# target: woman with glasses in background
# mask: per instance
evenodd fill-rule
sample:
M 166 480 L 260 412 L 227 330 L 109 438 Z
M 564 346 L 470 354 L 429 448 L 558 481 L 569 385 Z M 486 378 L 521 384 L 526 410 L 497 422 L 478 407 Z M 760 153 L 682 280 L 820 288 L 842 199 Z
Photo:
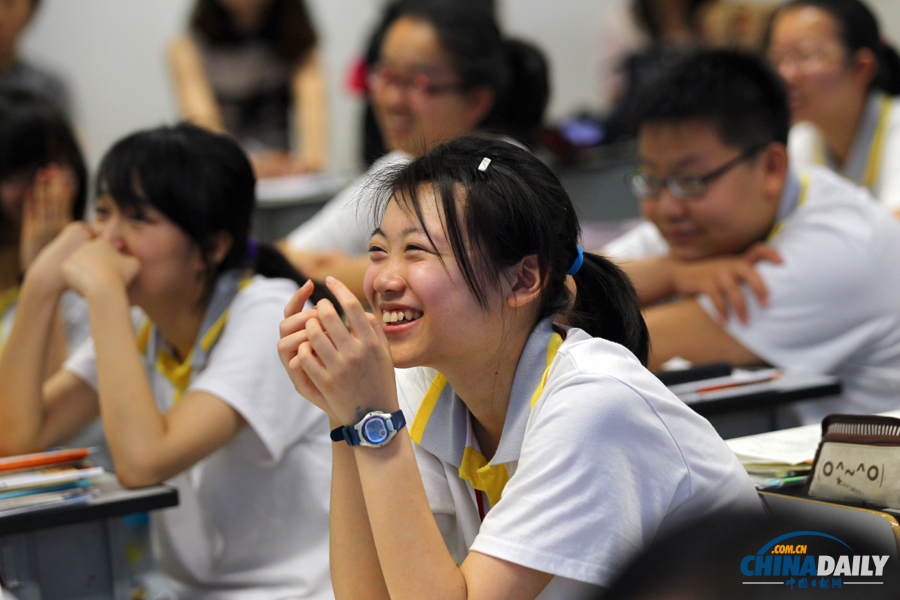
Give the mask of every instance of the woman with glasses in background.
M 789 142 L 789 152 L 794 165 L 823 164 L 870 190 L 877 199 L 896 215 L 900 215 L 900 103 L 896 96 L 900 91 L 900 58 L 895 50 L 882 40 L 876 18 L 860 0 L 793 0 L 782 6 L 773 19 L 768 44 L 768 56 L 788 86 L 793 125 Z
M 447 0 L 419 0 L 391 8 L 396 12 L 382 43 L 377 61 L 369 70 L 367 81 L 378 125 L 390 152 L 374 163 L 366 175 L 348 187 L 285 239 L 282 248 L 295 265 L 314 278 L 332 275 L 342 280 L 362 299 L 362 280 L 368 260 L 367 249 L 372 226 L 367 206 L 357 204 L 365 197 L 370 176 L 390 165 L 396 165 L 418 157 L 441 143 L 477 131 L 512 137 L 527 144 L 541 121 L 549 95 L 547 67 L 541 52 L 528 44 L 503 38 L 491 11 L 484 3 Z

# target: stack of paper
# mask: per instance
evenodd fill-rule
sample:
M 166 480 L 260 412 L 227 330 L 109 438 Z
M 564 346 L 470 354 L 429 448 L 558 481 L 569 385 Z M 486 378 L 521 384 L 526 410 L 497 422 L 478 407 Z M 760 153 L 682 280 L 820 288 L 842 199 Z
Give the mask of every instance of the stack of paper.
M 815 456 L 821 436 L 821 425 L 814 424 L 807 426 L 770 432 L 726 440 L 726 443 L 737 456 L 748 472 L 773 477 L 784 477 L 793 474 L 801 474 L 809 471 Z
M 104 473 L 104 468 L 91 466 L 86 460 L 89 453 L 89 449 L 76 449 L 72 450 L 58 450 L 34 454 L 15 456 L 0 459 L 0 516 L 15 514 L 37 510 L 50 506 L 87 502 L 96 491 L 91 482 Z

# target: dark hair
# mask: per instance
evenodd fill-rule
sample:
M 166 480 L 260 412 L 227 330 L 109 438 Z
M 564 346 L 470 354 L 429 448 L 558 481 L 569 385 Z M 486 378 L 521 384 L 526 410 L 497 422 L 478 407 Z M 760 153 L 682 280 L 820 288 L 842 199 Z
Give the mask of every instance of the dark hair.
M 559 181 L 549 168 L 528 152 L 514 145 L 478 136 L 464 136 L 439 146 L 405 166 L 398 167 L 381 176 L 376 204 L 376 215 L 381 215 L 392 198 L 414 213 L 423 226 L 420 185 L 430 185 L 443 216 L 444 227 L 455 258 L 471 292 L 482 307 L 486 308 L 488 286 L 498 285 L 505 269 L 515 265 L 528 255 L 536 255 L 543 284 L 538 319 L 562 313 L 570 325 L 581 328 L 590 334 L 624 345 L 646 365 L 649 348 L 649 337 L 636 294 L 626 275 L 611 262 L 600 256 L 584 253 L 584 262 L 573 278 L 576 285 L 575 302 L 567 285 L 567 272 L 577 258 L 580 229 L 574 207 Z M 479 171 L 479 165 L 485 157 L 492 161 L 485 171 Z
M 663 35 L 663 28 L 657 17 L 656 6 L 660 0 L 635 0 L 632 4 L 632 11 L 639 25 L 655 40 L 660 40 Z M 686 17 L 692 29 L 696 30 L 698 25 L 697 20 L 697 12 L 703 6 L 709 3 L 712 0 L 686 0 L 684 3 L 684 8 L 686 12 Z M 670 0 L 663 0 L 667 2 Z
M 792 9 L 802 7 L 813 7 L 829 13 L 837 22 L 839 38 L 851 56 L 862 49 L 869 49 L 878 60 L 878 70 L 871 84 L 875 88 L 880 89 L 891 95 L 900 95 L 900 57 L 895 49 L 882 39 L 876 17 L 867 6 L 858 0 L 791 0 L 780 6 L 772 18 L 773 25 L 778 15 Z
M 493 14 L 493 3 L 482 0 L 407 0 L 401 4 L 388 6 L 392 18 L 386 27 L 385 32 L 398 18 L 409 17 L 427 22 L 434 28 L 442 46 L 450 58 L 463 90 L 487 87 L 494 91 L 495 99 L 493 108 L 480 125 L 484 130 L 515 136 L 527 143 L 531 143 L 534 132 L 541 125 L 549 97 L 549 70 L 543 53 L 532 44 L 519 40 L 504 39 Z
M 303 0 L 271 0 L 267 8 L 262 27 L 257 37 L 271 43 L 277 56 L 289 63 L 297 63 L 316 47 L 318 39 L 310 14 Z M 218 0 L 197 0 L 190 21 L 191 28 L 200 33 L 213 45 L 234 45 L 244 40 L 245 36 L 235 29 L 231 16 Z
M 782 80 L 767 63 L 755 56 L 732 50 L 714 50 L 703 49 L 690 52 L 662 68 L 658 76 L 640 88 L 631 117 L 635 129 L 647 123 L 679 123 L 697 121 L 711 125 L 724 143 L 737 148 L 748 148 L 775 142 L 786 144 L 790 125 L 790 113 L 787 95 Z
M 87 194 L 87 172 L 84 160 L 72 128 L 66 117 L 52 101 L 30 90 L 8 85 L 0 85 L 0 181 L 12 176 L 25 175 L 31 178 L 37 170 L 52 163 L 70 167 L 74 172 L 77 188 L 72 208 L 72 219 L 82 219 L 85 210 Z
M 250 242 L 251 221 L 255 202 L 255 177 L 247 156 L 230 136 L 215 133 L 188 123 L 183 123 L 173 127 L 161 127 L 131 134 L 115 144 L 102 160 L 97 177 L 97 194 L 108 194 L 120 209 L 139 212 L 146 205 L 153 206 L 184 231 L 202 251 L 207 268 L 205 285 L 208 293 L 216 278 L 223 271 L 235 268 L 249 268 L 266 277 L 284 277 L 301 284 L 307 280 L 279 252 L 270 246 Z M 212 265 L 208 255 L 221 231 L 229 234 L 232 241 L 230 250 L 220 264 Z M 323 297 L 324 286 L 316 286 L 317 298 Z

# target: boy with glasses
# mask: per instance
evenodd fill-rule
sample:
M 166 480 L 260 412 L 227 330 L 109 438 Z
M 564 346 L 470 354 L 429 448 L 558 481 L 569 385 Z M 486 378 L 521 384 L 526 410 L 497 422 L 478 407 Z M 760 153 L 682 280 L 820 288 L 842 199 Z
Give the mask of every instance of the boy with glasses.
M 677 355 L 698 364 L 723 359 L 735 365 L 771 364 L 786 369 L 839 375 L 845 391 L 841 397 L 792 407 L 801 422 L 816 422 L 830 412 L 873 413 L 900 408 L 900 227 L 863 189 L 821 168 L 796 173 L 790 168 L 786 148 L 790 117 L 787 97 L 777 75 L 755 58 L 728 51 L 701 51 L 685 57 L 644 90 L 635 107 L 640 163 L 627 182 L 640 201 L 646 222 L 605 249 L 630 275 L 643 302 L 652 344 L 651 367 L 656 368 Z

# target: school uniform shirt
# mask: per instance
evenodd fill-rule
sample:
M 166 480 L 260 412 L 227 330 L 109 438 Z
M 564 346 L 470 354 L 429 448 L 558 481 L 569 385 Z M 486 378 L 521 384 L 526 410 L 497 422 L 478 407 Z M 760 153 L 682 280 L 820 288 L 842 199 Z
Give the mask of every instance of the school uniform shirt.
M 900 98 L 893 98 L 881 92 L 874 92 L 868 97 L 856 135 L 844 165 L 839 169 L 827 148 L 823 138 L 816 126 L 808 122 L 797 123 L 790 130 L 788 145 L 790 159 L 796 168 L 805 169 L 812 165 L 826 166 L 871 191 L 874 197 L 891 211 L 900 210 Z
M 198 340 L 212 329 L 211 324 L 228 309 L 224 327 L 208 354 L 196 346 L 185 394 L 199 390 L 214 395 L 241 414 L 248 424 L 231 441 L 168 482 L 179 489 L 179 507 L 153 512 L 151 526 L 158 564 L 182 599 L 242 600 L 303 599 L 333 599 L 328 562 L 328 523 L 331 453 L 327 419 L 323 412 L 297 394 L 276 353 L 283 308 L 298 287 L 293 281 L 255 276 L 240 290 L 234 273 L 219 276 Z M 151 365 L 162 359 L 166 344 L 153 329 L 146 337 L 145 363 L 157 405 L 163 413 L 173 406 L 177 392 L 174 383 Z M 96 356 L 92 344 L 79 351 L 64 365 L 97 390 Z
M 794 404 L 790 409 L 801 424 L 818 423 L 825 415 L 838 412 L 868 414 L 900 409 L 900 225 L 874 201 L 868 191 L 826 169 L 814 166 L 801 176 L 789 171 L 780 203 L 778 221 L 768 239 L 783 259 L 782 265 L 761 261 L 754 265 L 769 292 L 769 306 L 761 307 L 753 294 L 745 290 L 749 319 L 744 325 L 733 314 L 724 327 L 730 335 L 764 361 L 779 368 L 839 376 L 843 389 L 842 396 Z M 653 223 L 646 222 L 604 248 L 606 254 L 617 261 L 669 254 L 668 246 Z M 701 306 L 717 320 L 717 313 L 708 297 L 698 296 Z
M 371 186 L 377 182 L 377 175 L 385 170 L 407 164 L 413 157 L 401 151 L 393 151 L 375 161 L 366 172 L 325 204 L 318 212 L 288 235 L 285 240 L 289 247 L 300 250 L 341 251 L 350 255 L 358 255 L 367 253 L 369 240 L 376 223 L 373 208 L 369 201 L 372 196 Z
M 742 466 L 707 421 L 685 406 L 623 346 L 593 337 L 578 328 L 556 330 L 548 318 L 531 333 L 518 364 L 503 432 L 496 452 L 488 465 L 479 450 L 467 408 L 440 374 L 424 367 L 398 371 L 398 390 L 429 504 L 451 554 L 459 565 L 471 550 L 555 575 L 540 600 L 590 598 L 598 594 L 597 586 L 609 586 L 620 568 L 659 532 L 721 509 L 761 510 L 756 491 Z

